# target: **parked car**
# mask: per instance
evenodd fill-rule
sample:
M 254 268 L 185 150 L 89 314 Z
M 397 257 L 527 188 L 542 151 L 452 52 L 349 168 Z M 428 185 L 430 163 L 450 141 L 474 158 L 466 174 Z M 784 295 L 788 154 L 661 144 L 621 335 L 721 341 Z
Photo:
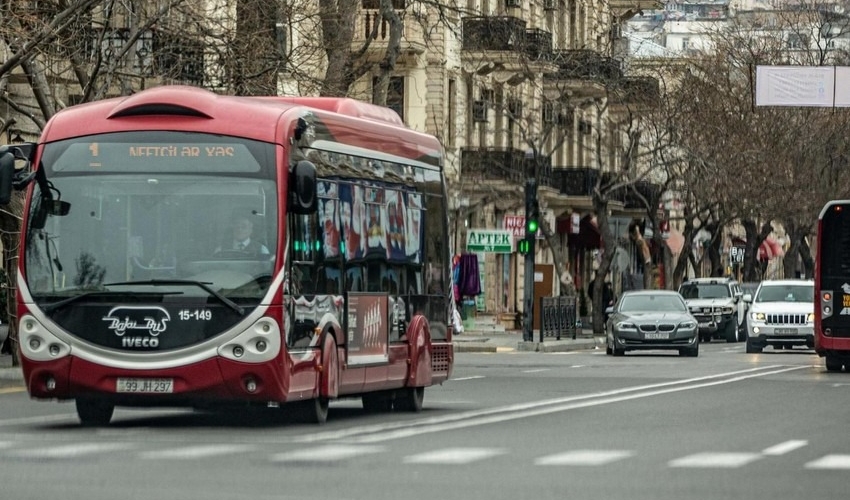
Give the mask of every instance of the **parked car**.
M 666 349 L 678 350 L 680 355 L 697 357 L 699 352 L 698 326 L 696 320 L 690 313 L 685 302 L 678 292 L 664 290 L 637 290 L 624 292 L 612 309 L 611 314 L 606 324 L 607 354 L 621 357 L 626 351 Z
M 746 315 L 748 304 L 742 300 L 743 294 L 736 280 L 728 278 L 697 278 L 686 281 L 680 286 L 679 291 L 687 304 L 690 311 L 698 321 L 700 340 L 704 342 L 709 342 L 714 338 L 724 339 L 728 342 L 737 342 L 744 339 L 746 334 Z
M 768 345 L 778 349 L 790 349 L 796 346 L 803 346 L 814 349 L 814 281 L 794 279 L 795 280 L 767 280 L 762 282 L 754 295 L 744 294 L 744 301 L 751 303 L 747 320 L 748 339 L 747 337 L 746 353 L 759 353 Z

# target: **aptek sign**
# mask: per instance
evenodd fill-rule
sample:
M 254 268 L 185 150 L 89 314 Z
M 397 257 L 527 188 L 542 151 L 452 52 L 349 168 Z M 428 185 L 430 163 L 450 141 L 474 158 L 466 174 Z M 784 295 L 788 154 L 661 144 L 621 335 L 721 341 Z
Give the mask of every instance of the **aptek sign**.
M 505 253 L 512 253 L 513 249 L 513 234 L 510 230 L 488 229 L 470 229 L 467 233 L 467 251 L 474 252 Z

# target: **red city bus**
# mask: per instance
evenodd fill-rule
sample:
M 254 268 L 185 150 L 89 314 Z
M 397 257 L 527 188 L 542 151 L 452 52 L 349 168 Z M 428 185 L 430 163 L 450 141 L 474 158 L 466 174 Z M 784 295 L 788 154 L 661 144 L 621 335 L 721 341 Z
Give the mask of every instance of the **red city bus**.
M 833 200 L 826 204 L 819 215 L 814 279 L 816 296 L 815 319 L 815 350 L 818 355 L 825 358 L 825 364 L 828 371 L 841 371 L 843 366 L 850 364 L 850 200 Z
M 46 126 L 38 144 L 6 151 L 0 159 L 0 202 L 8 202 L 12 188 L 27 188 L 17 285 L 20 356 L 27 390 L 33 399 L 74 400 L 82 425 L 108 425 L 116 406 L 172 406 L 205 407 L 238 403 L 298 409 L 316 423 L 326 421 L 330 399 L 358 397 L 368 411 L 421 410 L 425 387 L 448 380 L 453 366 L 446 194 L 441 145 L 434 137 L 409 129 L 388 109 L 347 99 L 231 97 L 183 86 L 162 86 L 124 97 L 71 107 L 56 114 Z M 30 163 L 15 174 L 13 155 Z

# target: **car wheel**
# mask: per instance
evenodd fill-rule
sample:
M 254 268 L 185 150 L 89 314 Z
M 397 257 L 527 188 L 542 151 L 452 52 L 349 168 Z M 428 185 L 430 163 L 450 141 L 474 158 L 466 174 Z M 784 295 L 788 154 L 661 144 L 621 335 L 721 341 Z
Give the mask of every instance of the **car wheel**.
M 612 344 L 612 355 L 615 356 L 624 356 L 625 352 L 625 349 L 621 349 L 617 347 L 616 340 L 614 340 Z
M 762 352 L 762 348 L 758 348 L 753 345 L 748 338 L 746 345 L 746 353 L 760 353 Z
M 842 369 L 842 363 L 837 357 L 831 356 L 825 356 L 825 364 L 827 371 L 834 372 L 840 372 Z
M 727 324 L 724 331 L 724 335 L 727 343 L 733 343 L 738 342 L 739 338 L 738 334 L 738 330 L 736 321 L 730 320 Z

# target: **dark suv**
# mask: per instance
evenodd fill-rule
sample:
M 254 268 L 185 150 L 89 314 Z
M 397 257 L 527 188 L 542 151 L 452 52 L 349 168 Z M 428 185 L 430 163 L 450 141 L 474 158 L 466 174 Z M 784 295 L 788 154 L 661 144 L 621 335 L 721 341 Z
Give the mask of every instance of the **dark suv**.
M 698 278 L 687 281 L 680 286 L 679 292 L 685 300 L 691 313 L 698 320 L 700 340 L 708 343 L 712 338 L 719 338 L 724 339 L 728 342 L 737 342 L 745 339 L 746 331 L 746 313 L 747 305 L 742 299 L 743 294 L 737 281 L 727 278 Z

